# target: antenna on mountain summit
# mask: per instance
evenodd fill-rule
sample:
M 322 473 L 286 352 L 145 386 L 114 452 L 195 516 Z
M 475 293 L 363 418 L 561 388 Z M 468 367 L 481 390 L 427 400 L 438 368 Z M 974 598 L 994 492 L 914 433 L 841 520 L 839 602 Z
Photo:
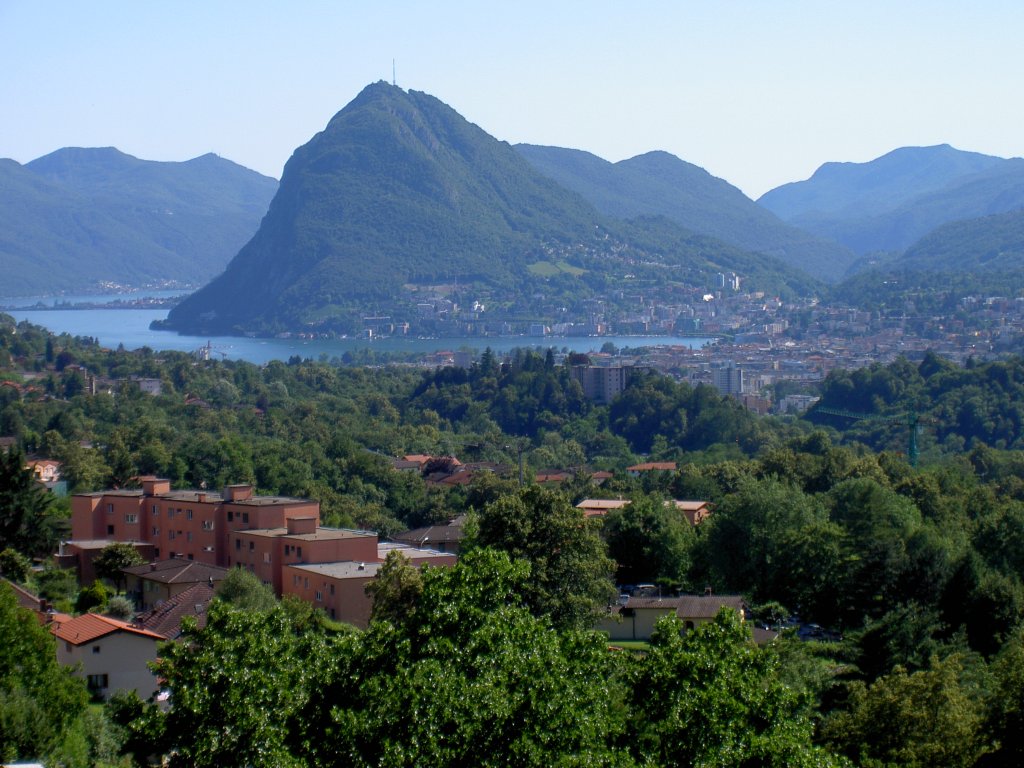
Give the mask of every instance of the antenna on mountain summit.
M 397 85 L 396 84 L 395 67 L 395 59 L 393 59 L 393 86 Z

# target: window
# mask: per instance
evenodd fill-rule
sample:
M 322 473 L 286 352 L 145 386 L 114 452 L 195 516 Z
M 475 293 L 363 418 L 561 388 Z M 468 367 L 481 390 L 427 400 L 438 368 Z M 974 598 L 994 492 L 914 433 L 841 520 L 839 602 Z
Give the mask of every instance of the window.
M 322 596 L 322 592 L 318 590 L 318 591 L 315 592 L 315 600 L 318 602 L 322 602 L 323 598 Z
M 235 547 L 236 551 L 240 550 L 241 546 L 241 540 L 236 538 L 235 541 Z
M 300 582 L 300 578 L 297 574 L 293 574 L 293 586 L 298 586 L 299 582 Z
M 113 535 L 114 533 L 114 526 L 112 525 L 107 525 L 107 534 L 109 535 Z
M 211 520 L 204 520 L 201 525 L 202 529 L 206 531 L 210 531 L 214 530 L 214 522 Z
M 242 522 L 244 523 L 248 523 L 249 521 L 249 513 L 247 512 L 243 512 L 242 515 Z
M 297 555 L 300 559 L 302 556 L 302 549 L 301 547 L 297 547 Z
M 332 597 L 335 593 L 335 585 L 330 583 L 329 588 L 329 592 Z
M 233 516 L 233 511 L 229 510 L 227 513 L 227 519 L 228 523 L 233 521 L 234 514 Z
M 194 556 L 191 552 L 187 555 L 187 559 L 191 561 L 194 560 Z
M 308 578 L 304 578 L 304 589 L 308 589 L 309 587 L 309 585 Z
M 155 537 L 160 535 L 160 531 L 159 527 L 155 526 L 153 526 L 152 531 L 152 535 Z
M 107 507 L 107 514 L 113 514 L 114 509 L 113 508 L 113 504 L 108 502 Z
M 271 561 L 271 554 L 267 552 L 266 551 L 263 555 L 263 559 L 264 563 L 270 563 Z
M 152 505 L 152 513 L 154 517 L 159 516 L 159 508 L 157 504 L 153 504 L 155 505 Z
M 125 513 L 125 522 L 129 524 L 133 524 L 138 523 L 137 514 L 129 513 Z
M 254 542 L 250 541 L 249 544 L 249 551 L 252 552 L 254 551 Z
M 289 555 L 291 550 L 291 546 L 286 544 L 284 547 L 284 555 L 287 556 Z
M 154 554 L 156 559 L 159 559 L 160 555 L 160 550 L 159 548 L 155 548 Z
M 109 687 L 108 676 L 107 674 L 93 674 L 88 676 L 87 681 L 88 686 L 90 689 L 95 691 L 105 689 Z
M 191 520 L 193 519 L 193 510 L 191 509 L 187 509 L 186 512 L 186 519 Z
M 101 651 L 101 646 L 99 645 L 93 645 L 92 648 L 92 653 L 95 654 L 99 654 Z
M 175 531 L 173 530 L 169 530 L 168 535 L 168 539 L 170 540 L 174 540 L 175 538 Z

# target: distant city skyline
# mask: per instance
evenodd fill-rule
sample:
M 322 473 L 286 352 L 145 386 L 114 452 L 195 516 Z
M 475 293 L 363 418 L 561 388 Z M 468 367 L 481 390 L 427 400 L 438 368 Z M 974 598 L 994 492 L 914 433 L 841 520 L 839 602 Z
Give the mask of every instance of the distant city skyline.
M 899 147 L 948 143 L 960 149 L 1007 157 L 1024 155 L 1024 106 L 1016 96 L 1024 76 L 1024 4 L 984 0 L 974 3 L 928 2 L 829 4 L 804 1 L 699 3 L 524 2 L 494 6 L 465 2 L 367 4 L 306 2 L 286 6 L 272 2 L 144 4 L 116 2 L 46 4 L 25 0 L 0 0 L 0 155 L 24 163 L 65 146 L 111 146 L 147 160 L 183 160 L 211 152 L 278 179 L 289 156 L 371 81 L 396 79 L 399 87 L 430 92 L 499 140 L 580 148 L 613 162 L 654 150 L 665 150 L 724 179 L 754 198 L 779 185 L 809 177 L 824 161 L 865 162 Z

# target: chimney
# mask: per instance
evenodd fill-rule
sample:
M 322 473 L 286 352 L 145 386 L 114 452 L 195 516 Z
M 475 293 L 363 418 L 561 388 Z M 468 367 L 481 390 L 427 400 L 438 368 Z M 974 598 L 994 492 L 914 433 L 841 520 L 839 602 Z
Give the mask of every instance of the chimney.
M 162 479 L 151 476 L 145 476 L 141 478 L 144 496 L 152 496 L 169 493 L 170 491 L 170 481 L 166 479 Z
M 708 584 L 705 588 L 705 596 L 711 596 L 712 594 L 712 587 Z
M 309 517 L 291 517 L 286 520 L 287 533 L 291 535 L 306 534 L 312 534 L 316 533 L 317 523 L 317 517 L 311 516 Z
M 197 494 L 197 501 L 200 503 L 205 503 L 206 501 L 206 497 L 207 497 L 206 493 L 201 492 Z

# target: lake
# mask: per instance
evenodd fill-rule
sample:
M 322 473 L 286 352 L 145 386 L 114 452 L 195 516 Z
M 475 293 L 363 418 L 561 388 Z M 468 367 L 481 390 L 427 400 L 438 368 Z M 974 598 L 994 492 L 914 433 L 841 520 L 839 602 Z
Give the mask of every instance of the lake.
M 286 361 L 293 356 L 317 359 L 322 355 L 338 358 L 346 352 L 369 348 L 380 351 L 412 353 L 422 353 L 469 348 L 481 351 L 488 347 L 498 353 L 518 348 L 564 348 L 576 352 L 596 352 L 609 341 L 619 348 L 664 345 L 698 348 L 712 342 L 710 338 L 655 336 L 550 337 L 469 337 L 433 339 L 395 337 L 375 340 L 359 339 L 320 339 L 312 340 L 267 338 L 182 336 L 171 332 L 150 330 L 151 321 L 166 318 L 167 309 L 91 309 L 75 310 L 33 309 L 21 308 L 3 310 L 19 321 L 25 320 L 58 333 L 94 337 L 105 347 L 116 348 L 120 343 L 129 350 L 147 346 L 155 350 L 194 351 L 210 342 L 214 358 L 237 359 L 259 364 L 274 360 Z M 125 296 L 98 297 L 87 297 L 93 301 L 111 300 Z M 70 297 L 58 297 L 56 301 L 68 301 Z M 45 304 L 52 306 L 52 299 L 43 299 Z

